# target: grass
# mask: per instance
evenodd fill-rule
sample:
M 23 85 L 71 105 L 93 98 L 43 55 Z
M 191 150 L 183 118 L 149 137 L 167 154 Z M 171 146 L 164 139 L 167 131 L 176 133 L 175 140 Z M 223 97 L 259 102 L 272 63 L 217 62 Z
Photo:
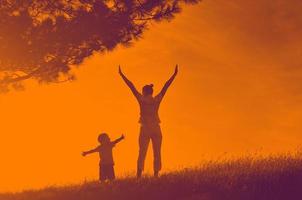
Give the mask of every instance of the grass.
M 186 169 L 162 175 L 161 177 L 156 179 L 148 177 L 138 180 L 132 177 L 126 178 L 109 183 L 102 184 L 95 182 L 84 183 L 80 185 L 63 187 L 51 187 L 36 191 L 26 191 L 19 193 L 0 194 L 0 200 L 122 200 L 220 200 L 302 200 L 302 156 L 299 152 L 295 154 L 263 157 L 253 157 L 251 156 L 239 159 L 209 162 L 197 168 Z

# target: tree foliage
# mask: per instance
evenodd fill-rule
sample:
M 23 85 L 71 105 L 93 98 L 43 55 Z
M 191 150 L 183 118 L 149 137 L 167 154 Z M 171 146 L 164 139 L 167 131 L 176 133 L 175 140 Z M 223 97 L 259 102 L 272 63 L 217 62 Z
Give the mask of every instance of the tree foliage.
M 95 52 L 101 53 L 112 50 L 119 44 L 128 46 L 134 41 L 140 38 L 150 22 L 154 21 L 169 20 L 173 18 L 175 14 L 180 12 L 181 6 L 185 4 L 191 4 L 199 2 L 199 0 L 0 0 L 0 83 L 2 90 L 6 90 L 10 87 L 20 88 L 23 80 L 30 79 L 34 79 L 40 82 L 51 83 L 74 79 L 73 75 L 70 73 L 72 66 L 76 66 L 82 63 L 84 59 L 90 56 Z

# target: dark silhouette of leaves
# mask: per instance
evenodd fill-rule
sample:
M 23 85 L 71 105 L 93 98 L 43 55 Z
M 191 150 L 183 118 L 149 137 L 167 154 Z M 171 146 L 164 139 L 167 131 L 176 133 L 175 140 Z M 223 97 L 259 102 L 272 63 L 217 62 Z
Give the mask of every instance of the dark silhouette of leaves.
M 90 56 L 95 52 L 101 53 L 113 50 L 118 45 L 129 46 L 134 41 L 140 38 L 148 26 L 151 21 L 171 20 L 175 14 L 180 12 L 180 7 L 185 4 L 199 3 L 199 0 L 92 0 L 2 0 L 0 3 L 0 86 L 4 92 L 11 86 L 15 88 L 23 88 L 19 83 L 27 79 L 35 79 L 40 82 L 51 83 L 69 80 L 73 80 L 74 76 L 70 72 L 72 66 L 76 66 L 82 63 L 84 59 Z

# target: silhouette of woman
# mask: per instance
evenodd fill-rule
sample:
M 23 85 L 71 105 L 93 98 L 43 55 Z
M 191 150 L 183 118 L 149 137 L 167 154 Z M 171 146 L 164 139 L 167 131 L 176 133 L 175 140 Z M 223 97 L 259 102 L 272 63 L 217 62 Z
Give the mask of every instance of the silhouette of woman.
M 139 122 L 141 125 L 139 139 L 139 154 L 137 162 L 137 177 L 140 178 L 144 169 L 144 164 L 150 140 L 152 143 L 154 160 L 153 162 L 154 176 L 158 178 L 159 172 L 161 169 L 161 151 L 162 135 L 160 125 L 160 119 L 158 113 L 159 108 L 162 100 L 167 90 L 172 83 L 176 76 L 178 72 L 178 66 L 176 65 L 174 74 L 171 77 L 165 84 L 159 94 L 153 97 L 153 84 L 145 85 L 142 89 L 142 94 L 138 92 L 134 85 L 123 73 L 119 65 L 119 73 L 136 98 L 139 104 L 140 108 L 140 118 Z

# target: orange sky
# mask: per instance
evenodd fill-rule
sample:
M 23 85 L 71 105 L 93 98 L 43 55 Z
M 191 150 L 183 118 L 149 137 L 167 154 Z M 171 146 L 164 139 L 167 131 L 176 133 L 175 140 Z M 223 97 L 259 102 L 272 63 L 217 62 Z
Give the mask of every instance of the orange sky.
M 130 48 L 119 48 L 115 51 L 104 55 L 96 55 L 88 59 L 76 72 L 78 79 L 72 83 L 39 86 L 29 83 L 25 92 L 13 92 L 0 96 L 1 118 L 0 132 L 2 136 L 0 142 L 1 161 L 0 172 L 0 191 L 11 191 L 29 188 L 36 188 L 54 184 L 64 184 L 81 182 L 85 179 L 96 179 L 98 172 L 98 155 L 81 158 L 81 152 L 97 145 L 96 139 L 99 132 L 107 131 L 113 139 L 123 133 L 127 138 L 115 148 L 116 171 L 119 176 L 134 171 L 136 166 L 138 130 L 138 107 L 134 98 L 117 74 L 117 65 L 121 64 L 126 74 L 140 88 L 146 83 L 154 83 L 157 92 L 172 73 L 176 62 L 180 65 L 179 75 L 165 97 L 160 112 L 164 137 L 163 146 L 164 171 L 197 164 L 206 159 L 219 157 L 225 152 L 238 155 L 261 150 L 263 152 L 281 152 L 295 150 L 302 143 L 301 130 L 301 77 L 301 41 L 297 39 L 301 33 L 301 3 L 297 0 L 287 3 L 283 1 L 270 1 L 212 0 L 193 7 L 189 6 L 173 21 L 169 23 L 153 24 L 145 34 L 143 39 L 137 42 Z M 146 165 L 151 169 L 151 150 Z

